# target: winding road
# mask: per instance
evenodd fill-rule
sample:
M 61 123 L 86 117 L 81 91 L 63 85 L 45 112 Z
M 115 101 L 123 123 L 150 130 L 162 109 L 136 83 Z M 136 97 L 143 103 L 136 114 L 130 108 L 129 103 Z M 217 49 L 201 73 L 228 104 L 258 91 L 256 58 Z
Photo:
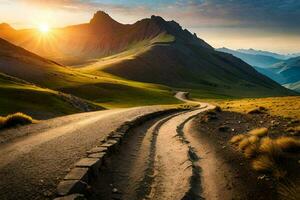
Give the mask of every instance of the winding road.
M 2 132 L 0 148 L 0 199 L 6 200 L 19 199 L 51 199 L 60 180 L 64 177 L 75 162 L 85 155 L 87 151 L 101 142 L 110 132 L 114 130 L 124 122 L 145 114 L 167 109 L 165 106 L 147 106 L 127 109 L 118 109 L 71 115 L 40 122 L 41 123 Z M 214 107 L 202 102 L 200 107 L 192 110 L 178 112 L 174 114 L 167 114 L 146 122 L 137 128 L 131 130 L 130 138 L 127 145 L 122 145 L 121 153 L 113 158 L 112 167 L 103 175 L 107 177 L 95 182 L 93 188 L 97 188 L 90 199 L 111 199 L 110 186 L 102 180 L 115 179 L 111 180 L 122 193 L 122 199 L 182 199 L 192 197 L 200 197 L 200 188 L 195 187 L 199 178 L 196 167 L 194 163 L 196 159 L 182 132 L 184 124 L 198 114 Z M 186 92 L 177 92 L 176 98 L 191 103 L 186 97 Z M 117 174 L 123 171 L 123 175 Z

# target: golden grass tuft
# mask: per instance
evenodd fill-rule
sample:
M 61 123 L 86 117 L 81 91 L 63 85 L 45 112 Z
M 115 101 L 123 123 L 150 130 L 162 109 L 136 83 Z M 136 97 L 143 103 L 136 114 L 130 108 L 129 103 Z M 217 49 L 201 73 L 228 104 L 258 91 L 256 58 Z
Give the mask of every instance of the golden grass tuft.
M 240 141 L 238 145 L 238 149 L 242 151 L 248 146 L 251 144 L 248 137 L 246 137 Z
M 261 139 L 261 141 L 259 149 L 260 152 L 263 153 L 267 154 L 273 157 L 274 158 L 278 158 L 282 155 L 282 151 L 280 147 L 278 146 L 274 140 L 269 137 L 265 137 Z
M 257 171 L 266 172 L 272 172 L 273 167 L 274 169 L 275 163 L 274 161 L 270 156 L 266 155 L 260 155 L 254 159 L 251 164 L 253 169 Z
M 276 145 L 280 148 L 283 150 L 281 151 L 288 152 L 299 152 L 300 150 L 300 140 L 292 137 L 280 137 L 275 140 Z
M 254 135 L 260 137 L 266 136 L 268 133 L 268 129 L 266 128 L 256 128 L 258 129 L 254 129 L 249 132 L 250 135 Z
M 259 145 L 258 143 L 253 143 L 255 144 L 251 144 L 247 146 L 244 150 L 244 154 L 246 158 L 252 158 L 256 156 L 259 152 L 258 153 Z
M 0 128 L 8 128 L 13 127 L 19 125 L 24 125 L 33 123 L 34 120 L 29 116 L 25 114 L 19 112 L 17 113 L 16 113 L 9 115 L 5 117 L 1 117 L 0 120 Z
M 235 144 L 239 142 L 246 137 L 248 137 L 244 134 L 240 134 L 240 135 L 233 136 L 230 141 L 230 143 Z

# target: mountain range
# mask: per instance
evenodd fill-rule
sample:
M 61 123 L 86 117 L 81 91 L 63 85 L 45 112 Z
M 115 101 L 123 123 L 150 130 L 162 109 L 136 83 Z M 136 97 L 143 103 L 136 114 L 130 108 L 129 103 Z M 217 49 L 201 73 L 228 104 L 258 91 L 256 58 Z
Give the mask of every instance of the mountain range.
M 0 37 L 5 38 L 0 43 L 0 72 L 7 76 L 33 84 L 37 87 L 46 88 L 64 94 L 69 94 L 95 106 L 117 106 L 121 101 L 123 106 L 159 103 L 173 103 L 178 102 L 172 98 L 172 90 L 189 90 L 195 97 L 208 98 L 228 98 L 273 96 L 294 95 L 297 94 L 285 88 L 258 72 L 249 65 L 240 59 L 227 53 L 216 51 L 206 42 L 182 27 L 174 21 L 166 21 L 159 16 L 143 19 L 133 24 L 122 24 L 114 20 L 106 13 L 99 11 L 94 16 L 89 23 L 81 24 L 53 30 L 48 34 L 44 35 L 33 29 L 15 30 L 7 24 L 0 25 Z
M 257 71 L 265 75 L 279 83 L 289 88 L 294 90 L 299 91 L 298 87 L 296 86 L 300 80 L 300 56 L 294 57 L 289 58 L 289 56 L 277 54 L 271 52 L 252 50 L 254 49 L 244 50 L 233 50 L 225 48 L 218 49 L 218 51 L 229 53 L 243 60 L 254 67 Z M 283 59 L 278 59 L 281 57 Z M 295 55 L 297 54 L 292 54 Z

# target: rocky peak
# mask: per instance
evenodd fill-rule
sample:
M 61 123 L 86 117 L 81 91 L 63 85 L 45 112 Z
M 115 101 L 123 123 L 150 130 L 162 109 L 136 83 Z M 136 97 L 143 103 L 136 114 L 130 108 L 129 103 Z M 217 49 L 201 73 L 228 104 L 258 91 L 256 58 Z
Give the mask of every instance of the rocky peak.
M 93 17 L 90 21 L 90 24 L 93 25 L 100 26 L 104 26 L 106 27 L 110 25 L 112 26 L 120 23 L 117 22 L 113 19 L 106 13 L 103 11 L 99 11 L 95 13 Z
M 14 30 L 9 24 L 5 23 L 1 23 L 0 25 L 0 29 L 3 30 Z

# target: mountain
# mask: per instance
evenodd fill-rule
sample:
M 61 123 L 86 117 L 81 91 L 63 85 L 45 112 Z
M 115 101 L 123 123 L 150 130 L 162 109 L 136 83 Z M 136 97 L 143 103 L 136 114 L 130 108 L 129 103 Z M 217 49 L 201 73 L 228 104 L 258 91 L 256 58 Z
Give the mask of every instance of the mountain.
M 191 90 L 197 95 L 204 98 L 209 97 L 246 97 L 291 95 L 295 94 L 259 73 L 243 61 L 229 54 L 216 51 L 207 43 L 173 21 L 166 21 L 159 16 L 143 19 L 133 24 L 122 24 L 117 22 L 104 12 L 98 11 L 88 23 L 52 30 L 53 38 L 44 38 L 44 42 L 37 44 L 36 30 L 17 30 L 7 37 L 12 42 L 44 56 L 54 58 L 65 63 L 75 64 L 75 68 L 65 67 L 47 59 L 42 61 L 46 64 L 43 69 L 35 73 L 40 68 L 35 66 L 18 67 L 15 63 L 9 74 L 50 88 L 68 93 L 93 101 L 99 102 L 103 101 L 103 96 L 108 93 L 110 97 L 117 93 L 116 97 L 125 92 L 123 97 L 127 99 L 130 90 L 133 97 L 137 92 L 140 96 L 152 98 L 154 94 L 168 99 L 169 92 L 163 92 L 172 88 L 177 89 Z M 9 70 L 4 67 L 0 65 L 0 70 Z M 28 75 L 23 72 L 28 69 Z
M 99 10 L 94 16 L 89 23 L 71 26 L 59 29 L 53 29 L 49 35 L 44 35 L 35 30 L 26 30 L 14 31 L 9 34 L 0 27 L 0 37 L 4 38 L 13 43 L 45 57 L 57 60 L 66 64 L 77 64 L 85 60 L 102 57 L 121 52 L 130 46 L 139 43 L 139 42 L 146 43 L 150 40 L 167 31 L 172 31 L 175 33 L 180 27 L 176 22 L 172 21 L 166 31 L 163 26 L 164 21 L 162 18 L 154 16 L 150 19 L 143 19 L 131 25 L 118 23 L 107 14 Z M 177 39 L 188 40 L 187 42 L 194 43 L 212 48 L 207 44 L 195 36 L 191 35 L 187 30 L 180 35 L 176 35 Z
M 0 73 L 6 76 L 13 77 L 14 79 L 21 80 L 29 84 L 23 87 L 23 93 L 25 97 L 15 98 L 13 96 L 17 97 L 17 93 L 10 92 L 11 96 L 6 96 L 4 92 L 0 96 L 3 100 L 0 107 L 2 109 L 6 108 L 12 111 L 12 108 L 17 108 L 21 106 L 6 106 L 3 102 L 12 103 L 20 99 L 24 101 L 25 108 L 27 103 L 34 102 L 41 102 L 35 106 L 40 105 L 41 109 L 36 110 L 42 110 L 48 106 L 55 111 L 54 105 L 58 104 L 67 105 L 62 103 L 62 100 L 80 109 L 74 108 L 72 112 L 86 111 L 96 109 L 101 109 L 104 107 L 125 107 L 137 105 L 162 104 L 165 103 L 177 103 L 178 101 L 174 99 L 170 88 L 158 85 L 142 83 L 138 83 L 133 81 L 125 80 L 102 73 L 95 75 L 87 74 L 75 69 L 61 65 L 55 62 L 32 53 L 18 46 L 12 44 L 0 38 Z M 37 97 L 38 95 L 31 96 L 33 85 L 34 85 L 34 92 L 43 91 L 44 98 Z M 54 95 L 61 100 L 55 100 L 51 106 L 51 101 L 48 102 L 45 94 L 49 94 L 50 100 Z M 0 82 L 0 86 L 6 86 L 6 82 Z M 11 84 L 17 88 L 21 88 L 16 84 Z M 18 91 L 12 90 L 13 86 L 9 86 L 10 91 Z M 31 99 L 32 98 L 39 98 L 39 101 Z M 56 115 L 57 111 L 52 114 Z
M 219 51 L 231 54 L 241 59 L 247 63 L 253 66 L 256 66 L 262 68 L 267 68 L 272 65 L 282 61 L 282 59 L 279 59 L 270 55 L 271 53 L 269 55 L 265 54 L 266 55 L 259 54 L 255 54 L 256 51 L 252 50 L 253 51 L 244 51 L 246 50 L 241 51 L 237 50 L 238 51 L 233 50 L 223 47 L 216 50 Z
M 244 53 L 254 55 L 260 55 L 272 57 L 277 59 L 282 60 L 288 59 L 292 57 L 293 57 L 291 53 L 290 56 L 288 53 L 287 55 L 279 54 L 267 51 L 257 50 L 251 48 L 249 49 L 241 49 L 235 50 L 242 53 Z
M 279 74 L 285 78 L 285 81 L 281 84 L 294 83 L 300 81 L 300 57 L 294 57 L 296 58 L 291 58 L 289 59 L 275 64 L 270 67 L 271 70 L 277 72 L 275 73 Z
M 294 83 L 285 84 L 284 86 L 292 90 L 294 90 L 300 93 L 300 81 L 298 81 Z

